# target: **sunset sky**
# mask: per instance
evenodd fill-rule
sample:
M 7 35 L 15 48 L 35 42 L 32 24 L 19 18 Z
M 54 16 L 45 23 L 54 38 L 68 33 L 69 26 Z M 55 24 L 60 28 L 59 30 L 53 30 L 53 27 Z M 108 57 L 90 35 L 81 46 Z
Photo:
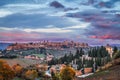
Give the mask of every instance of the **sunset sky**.
M 92 44 L 106 44 L 104 43 L 116 44 L 120 43 L 120 0 L 0 0 L 0 42 L 27 42 L 43 40 L 59 41 L 68 40 L 72 40 L 82 42 L 86 42 Z

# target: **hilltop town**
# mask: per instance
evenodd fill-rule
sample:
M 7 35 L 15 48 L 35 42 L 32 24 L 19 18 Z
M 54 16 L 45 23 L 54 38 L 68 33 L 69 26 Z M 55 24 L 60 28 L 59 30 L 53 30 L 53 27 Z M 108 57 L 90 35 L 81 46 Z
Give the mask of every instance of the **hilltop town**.
M 11 45 L 7 47 L 7 50 L 16 50 L 25 49 L 23 50 L 27 49 L 36 48 L 40 48 L 53 49 L 57 49 L 61 50 L 65 48 L 71 48 L 84 47 L 88 47 L 90 46 L 86 43 L 83 43 L 71 41 L 55 42 L 43 41 L 39 41 L 41 42 L 34 43 L 30 42 L 32 43 L 16 43 Z

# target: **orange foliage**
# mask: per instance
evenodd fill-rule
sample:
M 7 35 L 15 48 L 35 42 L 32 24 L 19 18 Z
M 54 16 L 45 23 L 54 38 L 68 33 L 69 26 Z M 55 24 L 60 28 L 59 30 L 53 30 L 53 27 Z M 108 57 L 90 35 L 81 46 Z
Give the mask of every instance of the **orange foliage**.
M 75 76 L 75 70 L 71 67 L 67 65 L 66 67 L 65 65 L 65 67 L 61 69 L 60 74 L 60 75 L 62 79 L 63 80 L 73 80 Z
M 33 80 L 38 77 L 38 74 L 36 70 L 29 70 L 25 72 L 25 77 L 28 79 Z
M 3 80 L 3 76 L 1 74 L 0 76 L 0 80 Z
M 7 61 L 1 60 L 0 61 L 0 80 L 3 80 L 1 79 L 6 80 L 12 80 L 14 77 L 14 72 L 10 66 L 5 62 Z
M 22 71 L 23 67 L 21 65 L 17 64 L 15 64 L 15 66 L 14 64 L 12 68 L 14 69 L 14 70 L 16 74 L 20 74 Z

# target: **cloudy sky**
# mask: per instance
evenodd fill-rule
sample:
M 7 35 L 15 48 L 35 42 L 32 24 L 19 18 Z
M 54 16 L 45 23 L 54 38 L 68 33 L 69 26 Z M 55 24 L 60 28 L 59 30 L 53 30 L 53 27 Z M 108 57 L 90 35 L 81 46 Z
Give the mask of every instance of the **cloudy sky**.
M 113 44 L 120 43 L 120 0 L 55 0 L 6 0 L 0 0 L 0 41 L 3 42 L 27 42 L 31 41 L 48 40 L 55 41 L 72 40 L 82 42 L 87 42 L 91 44 L 104 44 L 109 43 Z

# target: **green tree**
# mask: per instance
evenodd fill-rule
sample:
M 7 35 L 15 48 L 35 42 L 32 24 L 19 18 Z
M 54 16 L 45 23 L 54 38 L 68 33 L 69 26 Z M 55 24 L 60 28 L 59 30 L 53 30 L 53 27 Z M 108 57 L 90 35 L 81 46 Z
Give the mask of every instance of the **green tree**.
M 116 53 L 115 54 L 113 57 L 113 59 L 117 59 L 120 58 L 120 51 L 119 51 Z
M 74 58 L 73 54 L 71 52 L 70 55 L 68 57 L 68 61 L 71 62 Z
M 78 65 L 78 69 L 79 71 L 82 67 L 83 69 L 83 66 L 81 58 L 79 58 L 76 63 Z
M 86 67 L 92 67 L 94 63 L 93 59 L 89 60 L 86 60 Z
M 52 76 L 52 80 L 60 80 L 59 75 L 58 74 L 60 73 L 54 73 L 52 70 L 51 74 Z
M 84 52 L 82 48 L 81 47 L 79 54 L 80 56 L 84 55 Z
M 113 51 L 113 57 L 116 52 L 117 54 L 118 48 L 116 46 L 114 46 Z
M 80 56 L 79 48 L 78 50 L 77 48 L 76 53 L 74 57 L 75 58 L 77 58 L 77 60 Z

